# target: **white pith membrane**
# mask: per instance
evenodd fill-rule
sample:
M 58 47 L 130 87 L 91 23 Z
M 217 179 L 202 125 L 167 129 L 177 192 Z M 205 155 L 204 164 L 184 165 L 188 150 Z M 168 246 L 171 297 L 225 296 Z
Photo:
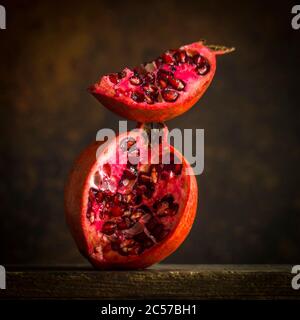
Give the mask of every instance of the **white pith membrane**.
M 206 79 L 209 75 L 211 67 L 208 57 L 212 53 L 200 43 L 184 46 L 174 50 L 169 50 L 153 61 L 131 69 L 127 68 L 120 72 L 103 76 L 98 83 L 93 86 L 91 91 L 95 94 L 112 97 L 122 103 L 132 105 L 137 104 L 146 108 L 154 107 L 158 108 L 168 102 L 180 102 L 197 92 L 202 83 L 206 82 Z
M 187 188 L 189 176 L 186 175 L 185 164 L 175 164 L 172 160 L 174 154 L 171 150 L 171 164 L 162 164 L 161 157 L 158 164 L 141 164 L 148 156 L 148 148 L 138 134 L 134 135 L 130 134 L 127 138 L 122 135 L 105 148 L 98 159 L 95 171 L 90 177 L 89 183 L 90 187 L 86 214 L 84 218 L 85 228 L 89 244 L 90 256 L 100 261 L 117 259 L 121 256 L 137 256 L 153 248 L 165 239 L 176 228 L 187 199 Z M 135 165 L 128 162 L 128 158 L 139 157 L 140 161 Z M 156 157 L 152 153 L 152 161 Z M 112 158 L 115 153 L 116 161 Z M 169 154 L 168 150 L 162 154 Z

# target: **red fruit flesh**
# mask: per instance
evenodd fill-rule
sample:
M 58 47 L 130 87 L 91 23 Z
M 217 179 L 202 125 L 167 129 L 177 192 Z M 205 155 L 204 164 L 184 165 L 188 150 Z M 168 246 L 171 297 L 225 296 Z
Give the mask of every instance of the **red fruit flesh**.
M 66 218 L 78 246 L 83 255 L 87 257 L 96 268 L 105 269 L 129 269 L 144 268 L 158 262 L 168 256 L 183 242 L 190 230 L 196 214 L 197 198 L 197 185 L 194 175 L 187 175 L 187 170 L 192 170 L 188 163 L 177 150 L 172 147 L 167 151 L 160 149 L 158 164 L 142 164 L 144 156 L 149 157 L 149 150 L 137 133 L 130 133 L 130 137 L 125 134 L 120 135 L 102 150 L 97 160 L 95 156 L 100 143 L 94 143 L 83 151 L 76 163 L 66 186 L 65 199 Z M 140 161 L 135 165 L 131 164 L 128 159 L 133 155 L 138 155 Z M 162 158 L 166 153 L 170 154 L 171 164 L 162 164 Z M 182 163 L 176 163 L 175 158 L 182 159 Z M 117 161 L 112 160 L 116 151 Z M 155 155 L 150 155 L 152 163 Z
M 175 117 L 183 113 L 192 107 L 200 98 L 206 90 L 211 82 L 215 73 L 216 67 L 216 55 L 227 53 L 234 50 L 223 47 L 211 46 L 207 46 L 201 41 L 186 45 L 174 50 L 169 50 L 153 61 L 132 69 L 126 68 L 121 72 L 104 76 L 95 84 L 89 88 L 90 92 L 106 107 L 117 114 L 128 119 L 143 122 L 161 122 Z

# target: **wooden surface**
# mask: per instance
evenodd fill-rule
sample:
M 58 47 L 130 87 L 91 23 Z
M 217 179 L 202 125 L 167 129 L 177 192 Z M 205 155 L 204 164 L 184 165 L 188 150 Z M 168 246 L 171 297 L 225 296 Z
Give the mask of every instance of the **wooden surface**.
M 136 271 L 96 271 L 90 268 L 74 267 L 14 268 L 7 268 L 7 290 L 0 290 L 0 298 L 14 298 L 79 299 L 160 299 L 164 298 L 175 299 L 300 299 L 300 290 L 293 290 L 291 286 L 291 266 L 285 265 L 158 265 L 146 270 Z

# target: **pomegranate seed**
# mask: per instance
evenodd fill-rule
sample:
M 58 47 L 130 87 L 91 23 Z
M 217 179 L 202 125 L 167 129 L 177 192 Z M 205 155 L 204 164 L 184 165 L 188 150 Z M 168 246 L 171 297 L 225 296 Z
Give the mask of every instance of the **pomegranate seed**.
M 142 195 L 137 195 L 135 199 L 135 204 L 137 205 L 141 204 L 143 199 Z
M 136 176 L 137 176 L 138 172 L 137 167 L 137 165 L 133 165 L 129 163 L 127 165 L 127 169 Z
M 148 104 L 153 104 L 154 102 L 151 97 L 150 95 L 146 94 L 145 95 L 145 100 L 147 103 Z
M 155 62 L 157 68 L 159 68 L 163 63 L 163 59 L 160 57 L 156 59 Z
M 153 72 L 149 72 L 145 75 L 144 79 L 144 83 L 146 84 L 150 84 L 154 83 L 155 79 L 155 74 Z
M 162 201 L 169 202 L 167 203 L 172 204 L 174 202 L 174 198 L 172 194 L 168 194 L 164 196 L 161 200 Z
M 163 202 L 162 202 L 158 205 L 157 214 L 159 216 L 164 216 L 169 214 L 169 203 L 165 201 Z
M 165 63 L 170 64 L 174 62 L 174 60 L 173 56 L 171 52 L 168 51 L 162 55 L 162 59 Z
M 194 65 L 193 57 L 192 57 L 188 55 L 186 57 L 186 63 L 192 65 Z
M 143 212 L 139 210 L 135 210 L 130 217 L 132 220 L 136 220 L 136 221 L 140 219 L 143 214 Z
M 193 61 L 195 62 L 196 66 L 196 70 L 199 75 L 203 75 L 207 74 L 210 70 L 210 66 L 207 60 L 207 59 L 202 56 L 198 54 L 193 57 Z
M 131 214 L 131 209 L 124 211 L 123 216 L 124 217 L 129 217 Z
M 205 61 L 205 58 L 199 54 L 197 54 L 193 56 L 193 62 L 198 66 L 202 65 Z
M 162 91 L 162 96 L 164 100 L 168 102 L 172 102 L 176 101 L 179 96 L 179 93 L 171 89 L 167 89 L 167 88 L 163 90 Z
M 187 56 L 185 51 L 180 51 L 180 56 L 179 54 L 180 60 L 181 63 L 185 63 L 186 61 Z
M 138 242 L 141 243 L 144 248 L 149 248 L 154 245 L 154 243 L 151 238 L 150 238 L 143 232 L 138 234 L 133 238 Z
M 119 81 L 118 76 L 117 74 L 110 74 L 109 76 L 109 80 L 114 84 L 118 84 Z
M 148 164 L 141 164 L 139 170 L 141 173 L 148 173 L 149 171 L 150 165 Z
M 142 243 L 144 244 L 142 244 L 145 249 L 148 249 L 154 245 L 154 241 L 153 243 L 152 239 L 148 238 L 145 242 Z
M 169 205 L 173 203 L 174 201 L 174 197 L 170 194 L 165 195 L 162 199 L 161 197 L 161 200 L 156 201 L 154 205 L 153 206 L 154 208 L 158 208 L 161 204 L 161 203 L 165 202 L 169 204 Z
M 167 171 L 162 171 L 161 175 L 160 173 L 160 177 L 162 180 L 166 180 L 170 177 L 170 173 Z
M 172 210 L 172 214 L 174 215 L 178 212 L 179 206 L 179 204 L 175 203 L 174 203 L 171 208 Z
M 130 219 L 126 218 L 124 219 L 120 222 L 118 224 L 118 226 L 117 224 L 119 230 L 124 230 L 130 228 L 131 224 Z
M 150 84 L 143 87 L 145 94 L 145 99 L 148 104 L 153 104 L 156 100 L 157 102 L 158 92 L 158 88 L 153 85 Z
M 122 195 L 118 193 L 114 196 L 113 202 L 116 204 L 120 204 L 118 203 L 122 202 Z
M 147 205 L 143 205 L 139 207 L 138 210 L 143 212 L 145 215 L 147 213 L 152 214 L 151 210 L 150 209 Z
M 166 81 L 167 81 L 169 76 L 173 76 L 173 75 L 170 71 L 163 69 L 159 69 L 157 73 L 157 75 L 158 79 L 162 79 Z
M 122 79 L 122 78 L 126 77 L 126 73 L 124 70 L 120 72 L 118 72 L 117 77 L 118 75 L 118 79 Z
M 135 244 L 130 250 L 130 254 L 133 255 L 138 255 L 142 253 L 143 249 L 141 245 L 139 244 Z
M 139 77 L 135 76 L 132 76 L 129 81 L 131 81 L 129 82 L 133 85 L 140 85 L 142 81 Z
M 162 170 L 163 165 L 161 164 L 152 164 L 150 167 L 150 171 L 151 173 L 153 169 L 154 170 L 158 172 L 159 174 Z M 161 157 L 160 156 L 160 161 L 162 161 Z
M 139 195 L 143 195 L 146 191 L 147 187 L 144 185 L 139 185 L 136 190 L 137 194 Z
M 185 63 L 186 61 L 186 56 L 187 56 L 185 51 L 183 50 L 179 50 L 181 51 L 177 51 L 174 55 L 175 60 L 179 63 Z
M 143 232 L 140 233 L 134 236 L 134 240 L 138 241 L 139 242 L 144 242 L 148 240 L 150 238 Z
M 128 239 L 124 240 L 120 245 L 121 250 L 122 249 L 125 248 L 129 248 L 133 246 L 133 244 L 134 246 L 136 242 L 132 239 Z
M 115 251 L 118 251 L 120 247 L 120 243 L 117 241 L 113 241 L 115 242 L 111 242 L 111 249 Z
M 210 70 L 210 66 L 206 61 L 204 64 L 198 67 L 197 66 L 197 70 L 196 68 L 198 74 L 202 76 L 206 75 Z
M 157 183 L 158 179 L 158 175 L 156 170 L 155 167 L 152 169 L 151 176 L 151 178 L 153 182 L 153 183 Z
M 134 100 L 136 102 L 141 103 L 139 102 L 144 102 L 145 98 L 143 93 L 139 92 L 133 92 L 131 96 L 132 100 Z
M 130 194 L 126 194 L 128 195 L 124 195 L 122 199 L 124 203 L 130 203 L 130 202 L 132 199 L 132 195 Z
M 176 214 L 178 210 L 179 206 L 177 203 L 174 203 L 174 197 L 171 195 L 167 195 L 162 198 L 162 199 L 155 202 L 153 206 L 154 210 L 156 210 L 156 214 L 161 217 L 165 216 L 172 215 L 172 216 Z
M 159 241 L 162 240 L 164 233 L 164 228 L 163 224 L 160 224 L 160 223 L 156 225 L 152 231 L 152 235 L 156 238 L 155 239 Z
M 159 232 L 156 237 L 155 237 L 157 241 L 161 241 L 168 235 L 169 231 L 164 229 L 161 231 L 160 230 L 160 234 Z
M 103 199 L 103 193 L 102 192 L 98 192 L 95 198 L 97 199 L 95 200 L 99 203 L 101 203 Z
M 151 181 L 151 179 L 148 175 L 142 174 L 140 175 L 139 176 L 139 182 L 143 184 L 149 184 Z
M 159 87 L 163 89 L 167 87 L 167 82 L 165 80 L 161 79 L 160 79 L 158 81 L 158 85 L 161 86 Z
M 152 93 L 154 94 L 158 92 L 158 90 L 156 86 L 152 84 L 147 84 L 143 86 L 143 88 L 145 92 L 146 93 L 150 94 Z
M 136 182 L 135 180 L 124 179 L 123 181 L 122 178 L 119 182 L 119 192 L 123 193 L 124 194 L 129 195 L 134 187 Z
M 127 179 L 123 179 L 125 180 L 121 180 L 121 184 L 125 186 L 128 186 L 129 182 L 129 180 Z
M 111 215 L 115 217 L 121 216 L 123 212 L 123 211 L 119 206 L 115 206 L 111 208 Z
M 103 165 L 103 171 L 106 176 L 110 177 L 111 175 L 111 166 L 107 163 Z
M 94 188 L 90 188 L 89 192 L 89 196 L 92 198 L 95 198 L 98 194 L 99 192 L 100 191 Z
M 182 90 L 185 88 L 185 84 L 182 80 L 174 78 L 175 77 L 169 77 L 168 81 L 174 89 L 181 91 Z
M 163 198 L 162 196 L 161 202 L 166 202 L 170 204 L 172 204 L 174 202 L 174 198 L 172 194 L 169 194 L 165 195 Z
M 101 232 L 107 235 L 110 235 L 114 233 L 117 227 L 116 223 L 109 221 L 108 221 L 103 224 Z
M 131 180 L 136 178 L 137 176 L 137 172 L 135 168 L 133 167 L 128 168 L 130 169 L 125 169 L 122 176 L 122 179 L 127 179 Z M 132 168 L 134 169 L 131 169 Z
M 146 191 L 144 195 L 149 199 L 152 197 L 155 190 L 155 188 L 153 184 L 149 184 L 147 187 Z
M 159 222 L 158 221 L 155 217 L 153 217 L 146 223 L 146 227 L 149 232 L 152 232 L 156 226 Z
M 122 247 L 124 248 L 119 248 L 118 251 L 119 254 L 123 256 L 128 256 L 129 255 L 129 251 L 127 247 Z

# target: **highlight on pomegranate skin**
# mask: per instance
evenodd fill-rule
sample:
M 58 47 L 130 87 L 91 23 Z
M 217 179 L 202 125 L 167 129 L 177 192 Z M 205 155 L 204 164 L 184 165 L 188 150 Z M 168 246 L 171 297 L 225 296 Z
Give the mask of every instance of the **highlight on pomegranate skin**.
M 133 68 L 126 68 L 119 72 L 105 75 L 96 83 L 89 88 L 90 92 L 106 107 L 117 114 L 128 119 L 143 122 L 161 122 L 175 117 L 185 112 L 195 104 L 206 90 L 211 82 L 215 73 L 216 67 L 216 55 L 224 54 L 233 51 L 233 48 L 227 48 L 219 46 L 206 46 L 202 40 L 179 48 L 166 51 L 156 59 Z
M 130 133 L 130 135 L 124 134 L 119 136 L 102 150 L 96 161 L 95 156 L 99 143 L 94 144 L 83 152 L 73 170 L 66 188 L 66 216 L 73 235 L 81 251 L 95 267 L 105 269 L 115 269 L 144 268 L 158 262 L 168 256 L 183 242 L 190 230 L 195 217 L 197 204 L 197 185 L 194 175 L 187 175 L 187 171 L 192 169 L 180 153 L 171 146 L 165 149 L 159 148 L 159 154 L 157 164 L 145 164 L 142 160 L 142 154 L 148 154 L 149 145 L 145 145 L 143 141 L 139 136 Z M 165 164 L 161 161 L 167 152 L 171 163 Z M 141 161 L 131 161 L 132 157 Z M 182 163 L 178 163 L 178 159 L 182 159 Z

